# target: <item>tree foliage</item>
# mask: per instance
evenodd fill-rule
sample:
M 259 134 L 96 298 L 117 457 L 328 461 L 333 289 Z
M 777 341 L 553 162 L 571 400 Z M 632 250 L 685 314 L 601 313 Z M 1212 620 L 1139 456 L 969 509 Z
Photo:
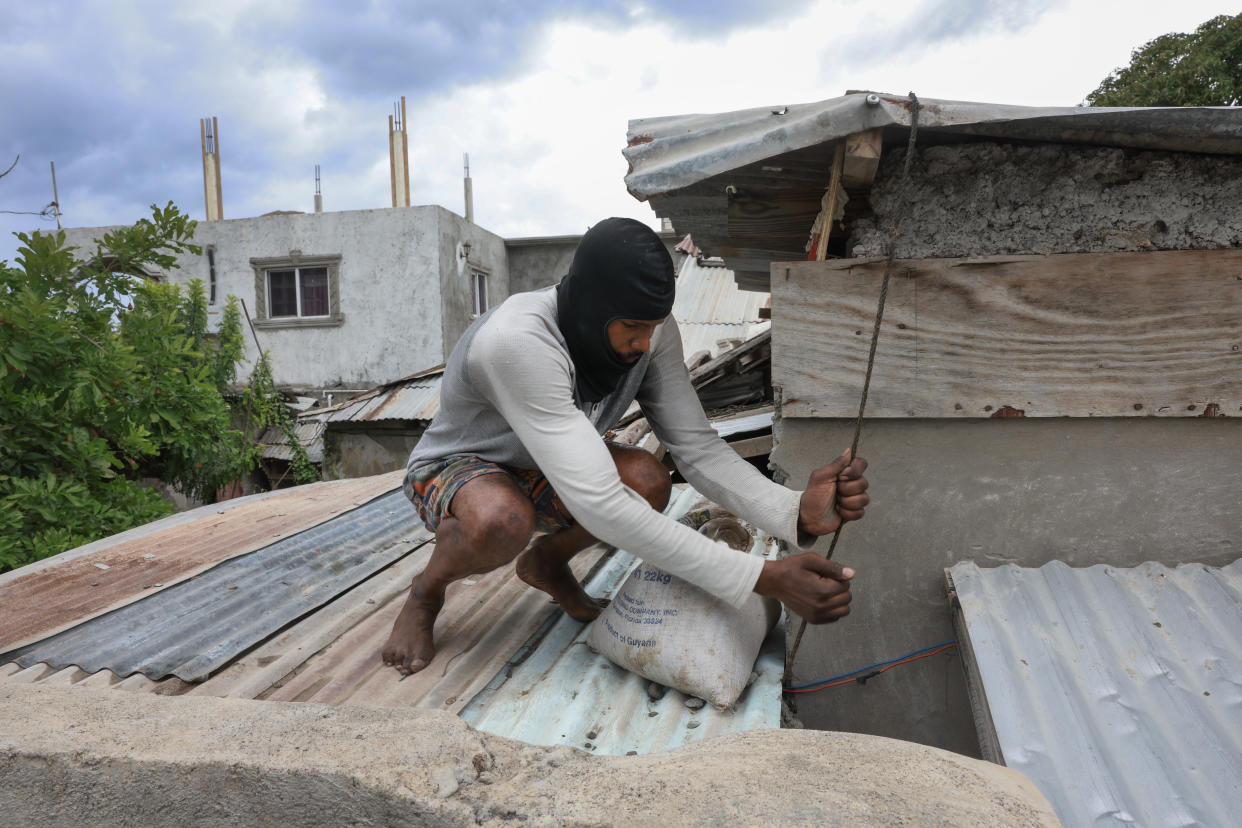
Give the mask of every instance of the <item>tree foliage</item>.
M 1190 33 L 1171 33 L 1158 37 L 1132 52 L 1130 64 L 1111 73 L 1085 100 L 1090 106 L 1235 106 L 1242 103 L 1242 13 L 1234 16 L 1220 15 L 1205 22 Z
M 0 261 L 0 572 L 168 514 L 173 507 L 158 494 L 137 484 L 143 477 L 156 477 L 201 500 L 211 501 L 218 487 L 248 472 L 256 463 L 256 450 L 245 434 L 231 426 L 232 413 L 227 398 L 242 352 L 240 312 L 231 296 L 218 335 L 207 334 L 207 305 L 201 281 L 186 287 L 149 281 L 131 275 L 175 268 L 177 254 L 199 251 L 191 242 L 195 224 L 170 204 L 135 224 L 106 235 L 86 262 L 77 262 L 62 233 L 17 234 L 21 244 L 14 268 Z

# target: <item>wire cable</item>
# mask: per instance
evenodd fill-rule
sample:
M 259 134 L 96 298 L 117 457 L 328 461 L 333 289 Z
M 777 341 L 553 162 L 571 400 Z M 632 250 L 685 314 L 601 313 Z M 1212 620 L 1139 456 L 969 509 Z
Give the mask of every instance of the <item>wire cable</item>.
M 911 123 L 901 177 L 899 181 L 896 198 L 899 210 L 889 238 L 887 254 L 859 406 L 851 446 L 851 461 L 856 457 L 864 416 L 888 291 L 891 271 L 901 230 L 908 208 L 905 194 L 917 142 L 918 125 L 921 103 L 912 90 L 909 94 L 910 102 Z M 786 661 L 785 681 L 792 679 L 794 663 L 808 623 L 806 619 L 802 619 Z M 831 559 L 844 526 L 844 521 L 834 532 L 825 558 Z
M 879 662 L 845 673 L 801 685 L 785 687 L 784 693 L 803 694 L 851 683 L 865 684 L 869 680 L 895 667 L 921 660 L 945 652 L 958 646 L 954 639 L 916 650 L 896 658 Z

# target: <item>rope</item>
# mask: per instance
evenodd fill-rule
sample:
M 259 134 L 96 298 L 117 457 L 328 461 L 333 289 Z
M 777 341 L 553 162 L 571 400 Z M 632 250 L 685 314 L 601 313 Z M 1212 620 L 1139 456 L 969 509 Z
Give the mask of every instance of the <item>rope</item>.
M 906 154 L 897 193 L 897 201 L 901 208 L 889 237 L 888 250 L 871 340 L 863 387 L 851 445 L 851 458 L 856 457 L 882 322 L 889 286 L 891 270 L 902 223 L 908 210 L 906 190 L 916 144 L 920 103 L 913 91 L 908 94 L 911 101 L 911 121 Z M 787 660 L 784 684 L 788 684 L 792 677 L 794 663 L 808 622 L 803 618 Z M 835 531 L 824 558 L 831 559 L 844 526 L 843 522 Z

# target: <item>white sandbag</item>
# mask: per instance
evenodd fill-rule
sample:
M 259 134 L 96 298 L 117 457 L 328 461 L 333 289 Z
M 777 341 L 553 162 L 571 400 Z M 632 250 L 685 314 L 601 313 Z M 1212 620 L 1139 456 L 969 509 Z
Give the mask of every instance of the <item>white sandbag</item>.
M 651 680 L 705 700 L 721 710 L 732 705 L 745 689 L 763 640 L 780 615 L 779 602 L 753 593 L 741 608 L 735 608 L 698 587 L 656 567 L 640 562 L 593 624 L 587 638 L 588 646 L 623 667 Z M 749 530 L 729 514 L 718 508 L 691 509 L 680 521 L 736 549 L 750 550 L 752 540 Z

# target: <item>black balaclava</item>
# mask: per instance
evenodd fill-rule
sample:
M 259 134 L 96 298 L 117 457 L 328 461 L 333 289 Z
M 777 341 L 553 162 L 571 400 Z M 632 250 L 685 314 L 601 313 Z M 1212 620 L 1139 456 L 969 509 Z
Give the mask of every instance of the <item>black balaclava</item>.
M 610 347 L 606 331 L 607 325 L 615 319 L 661 320 L 671 313 L 675 290 L 674 268 L 670 255 L 654 231 L 638 220 L 614 217 L 599 222 L 584 235 L 577 249 L 569 272 L 558 285 L 557 321 L 575 367 L 577 392 L 583 402 L 597 402 L 615 389 L 633 365 L 623 361 Z

